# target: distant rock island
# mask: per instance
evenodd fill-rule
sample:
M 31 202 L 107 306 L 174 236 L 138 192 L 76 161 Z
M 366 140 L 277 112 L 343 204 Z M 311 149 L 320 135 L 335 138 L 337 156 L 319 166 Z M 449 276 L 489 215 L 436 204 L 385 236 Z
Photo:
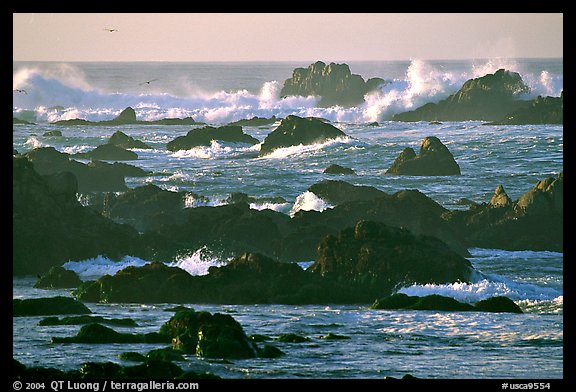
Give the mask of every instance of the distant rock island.
M 396 114 L 391 119 L 395 121 L 457 121 L 476 120 L 497 121 L 506 118 L 508 114 L 527 107 L 530 105 L 529 101 L 520 99 L 530 92 L 530 88 L 525 84 L 518 73 L 500 69 L 493 74 L 488 74 L 478 78 L 468 80 L 458 92 L 437 103 L 428 103 L 414 110 Z
M 111 120 L 97 121 L 90 121 L 83 119 L 60 120 L 52 123 L 58 125 L 105 125 L 109 126 L 131 124 L 168 125 L 201 125 L 205 123 L 196 122 L 192 117 L 181 118 L 168 118 L 152 121 L 147 121 L 137 120 L 135 110 L 131 107 L 127 107 L 115 118 Z
M 365 81 L 360 75 L 352 74 L 348 65 L 332 63 L 328 65 L 321 61 L 317 61 L 306 68 L 297 68 L 293 70 L 292 78 L 286 80 L 280 93 L 281 97 L 292 96 L 320 96 L 319 106 L 328 107 L 337 105 L 347 107 L 355 106 L 364 103 L 364 95 L 369 92 L 375 90 L 379 86 L 386 83 L 384 79 L 376 77 Z

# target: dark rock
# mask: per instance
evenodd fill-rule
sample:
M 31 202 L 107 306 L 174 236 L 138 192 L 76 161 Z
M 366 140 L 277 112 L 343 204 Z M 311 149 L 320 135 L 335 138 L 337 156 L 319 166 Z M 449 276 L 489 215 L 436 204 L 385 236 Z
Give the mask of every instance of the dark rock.
M 469 304 L 460 302 L 452 298 L 435 294 L 427 295 L 428 296 L 418 297 L 417 301 L 408 309 L 419 310 L 428 310 L 451 311 L 470 311 L 475 310 L 474 306 Z
M 131 137 L 120 131 L 116 131 L 109 139 L 108 143 L 124 149 L 136 148 L 143 149 L 151 149 L 152 147 L 141 141 L 135 139 Z
M 13 317 L 24 316 L 56 315 L 61 314 L 88 314 L 93 313 L 84 304 L 72 298 L 60 296 L 55 297 L 24 299 L 13 299 Z
M 13 117 L 13 125 L 35 125 L 35 123 L 22 119 L 15 117 Z
M 258 357 L 263 358 L 277 358 L 285 355 L 285 353 L 276 347 L 271 345 L 265 344 L 262 349 L 258 349 Z
M 136 352 L 124 352 L 120 354 L 119 353 L 118 358 L 125 361 L 140 362 L 145 362 L 146 360 L 146 356 Z
M 119 326 L 130 327 L 134 327 L 138 325 L 134 320 L 129 318 L 113 319 L 107 319 L 101 316 L 92 316 L 86 315 L 84 316 L 79 316 L 63 317 L 61 320 L 57 317 L 47 317 L 41 320 L 38 324 L 40 326 L 70 325 L 82 325 L 86 324 L 95 323 L 105 324 Z
M 82 286 L 72 293 L 75 297 L 84 301 L 115 303 L 185 303 L 190 298 L 186 292 L 182 292 L 180 288 L 192 285 L 194 280 L 192 276 L 182 269 L 177 267 L 170 267 L 160 262 L 151 262 L 142 267 L 127 267 L 117 272 L 114 276 L 106 275 L 88 285 Z M 149 289 L 154 286 L 154 290 Z
M 140 231 L 153 229 L 166 222 L 176 223 L 177 222 L 183 222 L 183 217 L 182 212 L 185 207 L 185 198 L 189 195 L 198 199 L 201 197 L 191 192 L 177 192 L 164 190 L 157 186 L 152 184 L 148 184 L 129 190 L 118 196 L 108 198 L 106 205 L 107 216 L 116 221 L 122 223 L 128 223 Z
M 501 296 L 494 296 L 477 302 L 474 304 L 475 308 L 481 311 L 490 312 L 500 312 L 519 313 L 523 313 L 519 306 L 513 301 L 507 297 Z
M 392 166 L 386 171 L 386 174 L 410 175 L 421 176 L 429 176 L 436 175 L 440 176 L 451 175 L 461 175 L 460 168 L 454 159 L 453 155 L 441 141 L 437 137 L 429 136 L 422 140 L 420 144 L 420 150 L 418 155 L 410 148 L 404 149 L 394 162 Z
M 528 106 L 519 109 L 506 115 L 503 119 L 486 124 L 489 125 L 514 125 L 537 124 L 563 124 L 563 91 L 559 97 L 554 97 L 548 96 L 544 97 L 540 96 L 530 101 Z
M 94 362 L 87 362 L 82 364 L 79 370 L 80 376 L 84 379 L 112 379 L 123 378 L 123 368 L 119 365 L 115 363 L 111 362 L 98 363 Z
M 143 242 L 138 233 L 131 227 L 117 224 L 88 208 L 81 206 L 76 198 L 71 173 L 62 173 L 47 179 L 39 175 L 34 169 L 34 165 L 24 156 L 13 157 L 13 274 L 44 274 L 50 267 L 62 264 L 70 260 L 81 260 L 102 255 L 113 259 L 129 254 L 140 255 L 150 241 Z
M 193 310 L 179 311 L 167 322 L 160 328 L 160 333 L 172 339 L 174 349 L 208 358 L 251 358 L 257 355 L 257 347 L 245 334 L 241 325 L 230 316 L 218 313 L 212 314 L 208 312 L 197 312 Z
M 49 270 L 44 276 L 41 276 L 39 280 L 35 283 L 34 287 L 37 288 L 55 289 L 66 288 L 75 288 L 79 286 L 82 282 L 78 275 L 73 271 L 68 270 L 60 266 L 52 266 Z
M 90 121 L 83 119 L 60 120 L 52 123 L 58 125 L 88 125 L 92 126 L 96 125 L 113 126 L 130 124 L 149 125 L 195 125 L 204 124 L 195 121 L 192 117 L 181 118 L 168 118 L 151 121 L 145 121 L 137 120 L 135 111 L 132 107 L 127 107 L 116 117 L 112 120 L 96 121 Z
M 268 118 L 259 117 L 255 116 L 249 119 L 243 119 L 232 122 L 227 125 L 244 126 L 252 126 L 254 127 L 265 126 L 273 124 L 279 120 L 280 119 L 273 115 L 272 117 Z
M 364 103 L 364 95 L 367 93 L 376 89 L 386 82 L 380 78 L 372 78 L 365 82 L 361 75 L 352 74 L 348 65 L 332 63 L 328 65 L 321 61 L 318 61 L 307 68 L 297 68 L 293 70 L 292 78 L 286 80 L 280 93 L 281 97 L 292 96 L 306 96 L 315 95 L 321 97 L 320 106 L 327 107 L 336 105 L 348 107 L 358 105 Z
M 312 184 L 307 190 L 315 194 L 320 198 L 333 205 L 336 205 L 351 201 L 370 200 L 388 196 L 386 193 L 370 186 L 357 186 L 341 180 L 324 180 L 316 184 Z
M 417 283 L 422 284 L 433 283 L 468 282 L 473 269 L 469 261 L 453 251 L 442 241 L 434 237 L 415 235 L 407 230 L 372 221 L 359 221 L 354 228 L 342 230 L 338 237 L 328 235 L 318 246 L 318 254 L 315 263 L 306 270 L 327 277 L 364 284 L 369 288 L 387 291 L 399 285 Z
M 456 121 L 479 120 L 497 121 L 503 118 L 509 113 L 529 105 L 528 101 L 518 100 L 530 90 L 518 73 L 500 69 L 494 73 L 466 81 L 461 89 L 444 100 L 437 103 L 428 103 L 412 111 L 396 114 L 391 119 L 395 121 Z
M 132 379 L 151 380 L 155 380 L 174 379 L 183 375 L 184 371 L 174 363 L 160 360 L 148 360 L 143 363 L 135 366 L 126 367 L 122 370 L 126 376 L 124 378 Z
M 134 109 L 130 107 L 126 107 L 115 119 L 111 120 L 113 121 L 120 124 L 134 124 L 136 121 L 136 114 Z
M 517 200 L 513 202 L 509 202 L 502 187 L 498 187 L 490 202 L 476 205 L 465 211 L 450 211 L 443 214 L 444 220 L 461 233 L 469 247 L 493 248 L 511 250 L 547 250 L 563 252 L 563 172 L 556 177 L 550 177 L 540 181 L 529 191 L 525 193 Z
M 53 131 L 48 131 L 43 134 L 43 136 L 47 137 L 62 136 L 62 132 L 58 130 L 51 130 Z
M 21 155 L 34 163 L 34 168 L 39 174 L 46 175 L 62 172 L 71 172 L 77 178 L 78 193 L 101 192 L 109 191 L 112 192 L 124 191 L 128 189 L 125 183 L 124 176 L 125 170 L 124 166 L 87 165 L 69 158 L 69 154 L 62 153 L 51 147 L 40 147 Z M 120 172 L 115 169 L 121 168 Z
M 316 119 L 312 119 L 302 118 L 294 115 L 290 115 L 281 121 L 280 125 L 273 131 L 267 135 L 261 146 L 260 152 L 260 156 L 266 155 L 279 148 L 301 145 L 307 145 L 324 142 L 329 140 L 347 136 L 344 132 L 329 124 Z
M 376 300 L 371 307 L 373 309 L 398 310 L 398 309 L 413 310 L 464 311 L 504 312 L 517 313 L 522 313 L 521 309 L 512 301 L 506 297 L 496 296 L 478 302 L 473 305 L 461 302 L 449 297 L 434 294 L 420 297 L 416 296 L 411 296 L 401 293 L 395 293 L 386 297 Z
M 15 149 L 13 147 L 13 157 L 15 155 L 19 155 L 19 152 Z
M 490 206 L 495 207 L 508 207 L 512 205 L 512 201 L 508 195 L 506 193 L 502 185 L 499 185 L 495 190 L 494 194 L 491 199 L 489 203 Z
M 51 340 L 52 343 L 72 343 L 95 344 L 124 343 L 170 343 L 170 338 L 164 335 L 156 333 L 140 334 L 120 333 L 112 329 L 97 323 L 83 325 L 75 337 L 53 337 Z
M 351 338 L 348 336 L 335 334 L 330 332 L 330 333 L 320 337 L 320 339 L 331 340 L 347 340 Z
M 185 361 L 185 359 L 180 352 L 177 351 L 170 347 L 165 348 L 155 349 L 148 352 L 146 356 L 147 360 L 157 360 L 169 362 L 174 361 Z
M 138 156 L 136 153 L 114 145 L 112 144 L 105 144 L 99 146 L 92 150 L 88 152 L 82 153 L 78 153 L 71 155 L 75 158 L 79 159 L 102 160 L 137 160 Z
M 261 204 L 267 203 L 276 204 L 284 204 L 289 202 L 281 197 L 272 197 L 256 198 L 248 195 L 248 194 L 240 192 L 234 192 L 229 197 L 224 200 L 224 202 L 229 204 L 242 203 L 250 204 L 254 203 Z
M 301 343 L 310 341 L 310 338 L 304 337 L 296 334 L 290 333 L 286 333 L 288 334 L 282 334 L 278 336 L 276 340 L 281 341 L 279 342 L 296 343 Z
M 180 136 L 167 143 L 167 148 L 169 151 L 188 150 L 195 147 L 202 146 L 210 146 L 212 141 L 215 140 L 234 143 L 244 143 L 252 145 L 259 143 L 259 140 L 249 135 L 244 133 L 241 126 L 228 125 L 216 128 L 211 126 L 207 126 L 190 130 L 185 136 Z
M 323 172 L 323 173 L 328 174 L 339 174 L 350 175 L 354 175 L 356 174 L 354 170 L 353 169 L 344 167 L 337 164 L 330 164 Z
M 373 309 L 384 309 L 389 310 L 404 309 L 409 308 L 415 304 L 419 297 L 413 296 L 409 296 L 403 293 L 395 293 L 393 294 L 376 300 L 371 307 Z

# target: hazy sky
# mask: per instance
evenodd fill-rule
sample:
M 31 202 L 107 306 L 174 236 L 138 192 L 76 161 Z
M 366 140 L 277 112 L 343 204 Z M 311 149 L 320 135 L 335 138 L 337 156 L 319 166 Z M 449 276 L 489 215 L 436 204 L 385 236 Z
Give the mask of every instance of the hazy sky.
M 26 14 L 13 14 L 13 61 L 35 60 L 42 61 L 300 61 L 406 60 L 411 59 L 449 59 L 510 57 L 563 57 L 563 14 L 527 13 L 489 14 L 475 13 L 426 14 L 420 13 L 300 13 L 296 14 L 280 13 L 179 13 L 140 14 L 122 13 L 47 14 L 30 13 Z M 107 32 L 105 28 L 114 28 L 117 32 Z

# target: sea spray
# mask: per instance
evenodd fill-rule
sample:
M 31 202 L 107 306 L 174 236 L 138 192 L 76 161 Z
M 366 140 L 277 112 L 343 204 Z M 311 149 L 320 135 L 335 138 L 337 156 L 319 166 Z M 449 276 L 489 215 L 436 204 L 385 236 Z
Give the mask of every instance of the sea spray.
M 302 194 L 298 196 L 289 214 L 292 218 L 299 210 L 306 211 L 314 210 L 317 211 L 322 211 L 329 208 L 332 208 L 333 206 L 324 200 L 320 198 L 312 192 L 307 191 Z
M 190 254 L 180 255 L 173 263 L 167 264 L 172 267 L 178 267 L 195 276 L 199 276 L 208 274 L 208 269 L 212 266 L 217 266 L 217 267 L 225 265 L 232 259 L 232 257 L 224 258 L 223 256 L 216 253 L 206 247 L 198 249 Z

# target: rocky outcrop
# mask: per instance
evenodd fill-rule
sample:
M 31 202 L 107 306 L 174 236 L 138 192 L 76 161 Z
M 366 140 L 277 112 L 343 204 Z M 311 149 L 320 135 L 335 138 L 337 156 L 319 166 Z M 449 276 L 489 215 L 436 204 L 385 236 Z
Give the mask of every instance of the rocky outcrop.
M 352 175 L 356 175 L 355 171 L 353 169 L 341 166 L 337 164 L 331 164 L 322 172 L 325 174 L 335 174 Z
M 72 157 L 78 159 L 101 160 L 123 161 L 124 160 L 138 160 L 138 155 L 131 151 L 115 145 L 111 144 L 105 144 L 99 146 L 92 150 L 87 152 L 73 154 Z
M 32 150 L 22 155 L 34 164 L 34 168 L 39 174 L 46 175 L 56 174 L 61 175 L 62 172 L 70 172 L 75 176 L 77 183 L 77 190 L 79 193 L 102 192 L 115 192 L 124 191 L 128 189 L 125 182 L 124 176 L 139 176 L 148 175 L 149 173 L 137 167 L 118 162 L 112 164 L 104 162 L 94 161 L 84 164 L 75 160 L 71 159 L 69 154 L 59 152 L 54 147 L 40 147 Z
M 386 83 L 382 78 L 372 78 L 365 82 L 361 76 L 356 74 L 352 74 L 348 65 L 332 63 L 328 65 L 321 61 L 317 61 L 306 68 L 297 68 L 293 70 L 292 78 L 286 80 L 280 93 L 281 97 L 292 96 L 320 96 L 319 106 L 328 107 L 337 105 L 347 107 L 359 105 L 364 103 L 364 95 L 376 89 L 381 85 Z
M 405 148 L 386 172 L 386 174 L 408 175 L 419 176 L 434 176 L 457 175 L 461 174 L 459 165 L 456 162 L 452 154 L 448 149 L 437 137 L 429 136 L 421 141 L 419 154 L 417 156 L 412 148 Z
M 62 132 L 59 130 L 51 130 L 53 131 L 48 131 L 43 134 L 43 136 L 48 137 L 53 137 L 62 136 Z
M 65 314 L 88 314 L 92 313 L 89 308 L 82 303 L 70 297 L 56 296 L 56 297 L 21 299 L 13 299 L 13 311 L 12 313 L 14 317 L 25 316 L 54 315 Z
M 415 235 L 407 230 L 372 221 L 360 221 L 354 227 L 341 231 L 338 236 L 327 236 L 318 246 L 316 262 L 307 271 L 335 279 L 357 283 L 362 282 L 365 286 L 387 291 L 400 285 L 417 283 L 422 284 L 434 283 L 467 282 L 473 269 L 469 261 L 453 251 L 442 241 L 434 237 Z
M 96 125 L 113 126 L 130 124 L 149 125 L 195 125 L 204 124 L 195 121 L 192 117 L 181 118 L 167 118 L 158 120 L 148 121 L 137 120 L 135 110 L 131 107 L 127 107 L 116 117 L 112 120 L 94 121 L 90 121 L 83 119 L 78 119 L 60 120 L 52 123 L 56 125 L 88 125 L 92 126 Z
M 467 211 L 451 211 L 443 214 L 443 218 L 464 236 L 465 240 L 469 247 L 493 248 L 511 250 L 540 250 L 563 251 L 563 172 L 556 177 L 549 177 L 540 181 L 529 191 L 525 193 L 514 202 L 506 195 L 502 186 L 498 186 L 489 203 L 484 203 L 471 206 Z
M 60 266 L 52 266 L 45 275 L 41 276 L 35 284 L 34 288 L 54 289 L 69 288 L 75 288 L 79 286 L 82 282 L 78 275 L 74 271 L 68 270 Z
M 363 186 L 353 185 L 347 182 L 339 180 L 324 180 L 315 184 L 314 184 L 307 189 L 332 205 L 336 205 L 351 201 L 370 200 L 388 196 L 385 192 L 381 191 L 376 188 L 369 186 Z
M 474 304 L 470 304 L 458 301 L 452 298 L 435 294 L 424 296 L 411 296 L 401 293 L 396 293 L 389 296 L 376 300 L 371 307 L 372 309 L 401 310 L 421 310 L 444 311 L 475 311 L 494 312 L 523 313 L 521 309 L 511 300 L 507 297 L 499 296 L 492 297 L 479 301 Z
M 563 124 L 563 90 L 560 97 L 554 97 L 548 96 L 544 97 L 540 96 L 530 101 L 528 105 L 513 112 L 508 114 L 502 119 L 486 124 L 487 125 L 514 125 L 537 124 Z
M 274 115 L 269 118 L 255 116 L 251 118 L 238 120 L 230 123 L 228 125 L 242 126 L 246 126 L 259 127 L 264 126 L 271 125 L 280 120 Z
M 185 136 L 180 136 L 167 143 L 167 149 L 170 151 L 186 150 L 200 146 L 210 146 L 213 140 L 235 143 L 244 143 L 252 145 L 257 144 L 261 141 L 249 135 L 244 133 L 241 126 L 228 125 L 216 128 L 211 126 L 207 126 L 190 130 Z
M 87 344 L 134 343 L 170 343 L 170 338 L 164 335 L 152 332 L 145 334 L 120 333 L 111 328 L 102 325 L 97 323 L 90 323 L 81 327 L 76 336 L 70 337 L 52 337 L 51 343 L 80 343 Z
M 232 316 L 218 313 L 212 314 L 208 312 L 197 312 L 192 309 L 178 312 L 160 328 L 160 333 L 170 339 L 174 349 L 201 357 L 210 358 L 232 358 L 236 359 L 257 357 L 258 349 L 255 343 L 247 337 L 241 325 Z
M 478 78 L 468 80 L 458 92 L 437 103 L 428 103 L 414 110 L 396 114 L 391 119 L 395 121 L 458 121 L 477 120 L 496 121 L 505 118 L 507 114 L 526 107 L 530 105 L 529 101 L 521 100 L 530 90 L 518 73 L 502 69 L 500 69 L 493 74 L 488 74 Z
M 330 124 L 314 118 L 302 118 L 294 115 L 290 115 L 281 121 L 280 125 L 273 131 L 267 135 L 261 146 L 260 152 L 260 156 L 266 155 L 279 148 L 301 145 L 308 145 L 323 142 L 341 137 L 348 137 L 345 133 Z
M 151 149 L 152 147 L 141 141 L 135 139 L 127 135 L 121 131 L 116 131 L 110 138 L 107 143 L 124 149 L 136 148 L 143 149 Z
M 76 198 L 77 188 L 75 176 L 67 171 L 48 176 L 40 176 L 34 169 L 34 164 L 23 156 L 13 156 L 13 271 L 14 275 L 25 274 L 43 274 L 53 266 L 60 265 L 70 260 L 81 260 L 102 255 L 106 255 L 114 259 L 129 254 L 137 255 L 147 247 L 134 229 L 129 226 L 116 224 L 90 209 L 80 205 Z

